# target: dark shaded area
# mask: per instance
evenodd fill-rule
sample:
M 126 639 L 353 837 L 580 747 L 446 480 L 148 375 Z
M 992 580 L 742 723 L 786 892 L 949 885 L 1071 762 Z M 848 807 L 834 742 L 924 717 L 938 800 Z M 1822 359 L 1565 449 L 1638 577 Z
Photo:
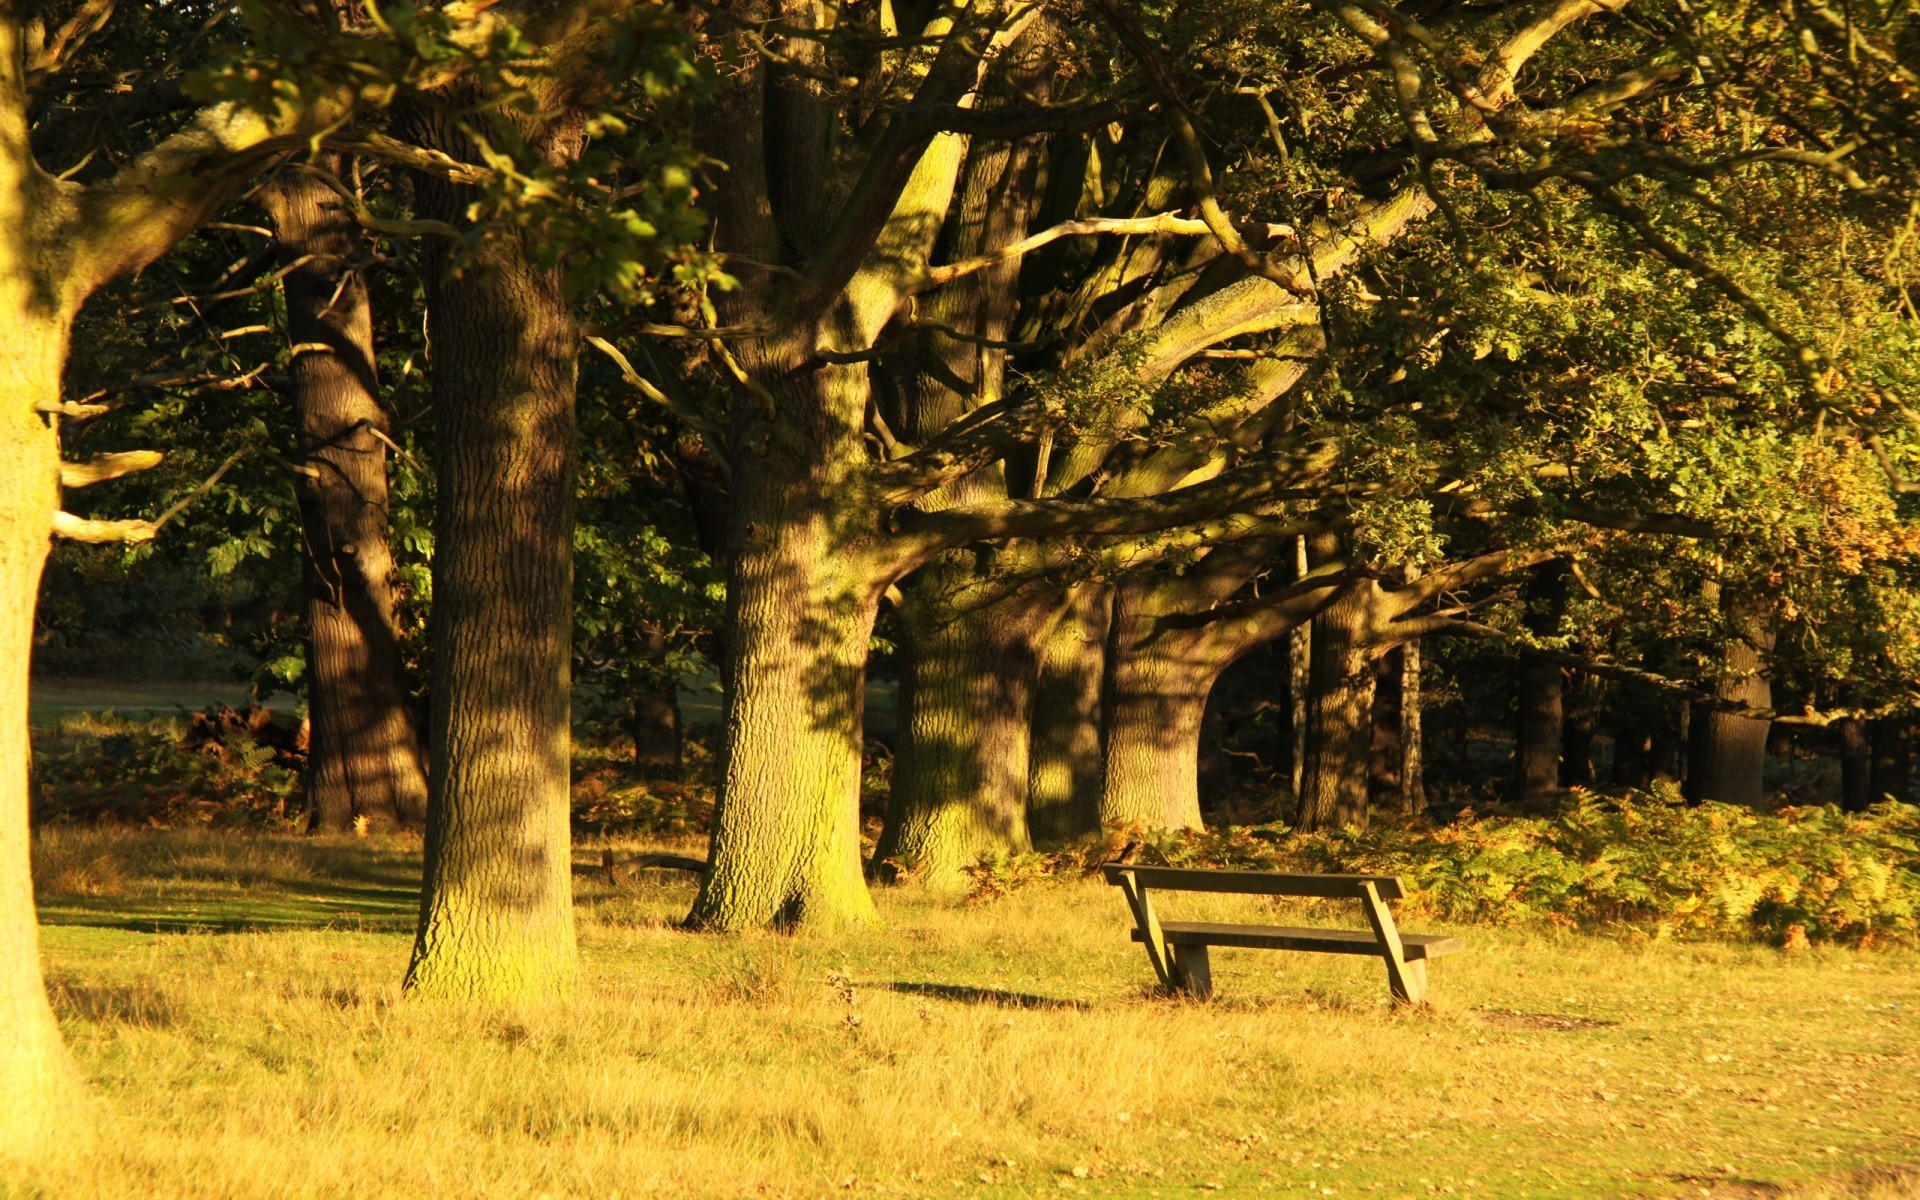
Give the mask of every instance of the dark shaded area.
M 1057 1009 L 1090 1010 L 1092 1006 L 1082 1001 L 964 985 L 897 981 L 887 985 L 894 992 L 924 996 L 961 1003 L 978 1004 L 1025 1009 Z

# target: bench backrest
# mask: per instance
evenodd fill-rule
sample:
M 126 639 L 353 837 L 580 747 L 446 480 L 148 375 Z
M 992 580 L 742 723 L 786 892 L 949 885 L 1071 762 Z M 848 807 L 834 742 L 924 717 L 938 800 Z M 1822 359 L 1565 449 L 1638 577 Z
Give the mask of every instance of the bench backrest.
M 1364 893 L 1363 885 L 1370 882 L 1381 900 L 1400 900 L 1405 894 L 1399 879 L 1393 876 L 1337 874 L 1292 874 L 1275 872 L 1203 870 L 1108 863 L 1101 868 L 1109 884 L 1119 884 L 1123 875 L 1130 875 L 1143 887 L 1166 890 L 1324 898 L 1361 898 Z

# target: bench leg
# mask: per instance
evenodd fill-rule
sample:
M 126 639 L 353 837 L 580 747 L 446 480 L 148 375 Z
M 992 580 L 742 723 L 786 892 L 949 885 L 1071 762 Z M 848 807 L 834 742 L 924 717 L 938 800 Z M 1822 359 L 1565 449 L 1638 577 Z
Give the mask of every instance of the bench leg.
M 1176 945 L 1171 946 L 1172 987 L 1196 999 L 1209 1000 L 1213 993 L 1208 946 L 1202 945 Z
M 1404 961 L 1396 963 L 1391 957 L 1386 960 L 1390 990 L 1396 1003 L 1419 1005 L 1424 1003 L 1427 986 L 1426 964 L 1424 960 Z

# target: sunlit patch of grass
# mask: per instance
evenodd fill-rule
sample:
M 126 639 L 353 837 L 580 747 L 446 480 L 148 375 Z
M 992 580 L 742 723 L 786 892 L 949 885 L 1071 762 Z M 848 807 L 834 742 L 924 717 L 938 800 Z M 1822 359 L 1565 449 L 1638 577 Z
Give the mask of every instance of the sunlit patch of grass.
M 1049 881 L 990 904 L 953 908 L 908 886 L 880 893 L 885 927 L 849 937 L 694 935 L 676 928 L 693 892 L 689 876 L 662 871 L 621 889 L 603 877 L 597 843 L 578 856 L 584 982 L 570 1005 L 519 1011 L 416 1004 L 400 996 L 408 933 L 296 924 L 238 932 L 135 932 L 114 922 L 116 907 L 193 893 L 198 903 L 295 909 L 343 882 L 394 887 L 418 862 L 408 843 L 66 831 L 40 842 L 42 880 L 73 878 L 71 865 L 113 855 L 120 882 L 83 896 L 45 896 L 97 919 L 44 930 L 53 997 L 78 1061 L 115 1116 L 93 1160 L 0 1186 L 0 1193 L 71 1198 L 483 1197 L 810 1196 L 859 1192 L 917 1196 L 1180 1195 L 1579 1197 L 1920 1195 L 1904 1164 L 1920 1163 L 1920 955 L 1618 939 L 1461 927 L 1470 951 L 1432 966 L 1432 1009 L 1391 1010 L 1379 964 L 1359 959 L 1216 950 L 1216 1003 L 1158 997 L 1115 891 L 1095 881 Z M 1268 920 L 1259 900 L 1169 895 L 1172 917 Z

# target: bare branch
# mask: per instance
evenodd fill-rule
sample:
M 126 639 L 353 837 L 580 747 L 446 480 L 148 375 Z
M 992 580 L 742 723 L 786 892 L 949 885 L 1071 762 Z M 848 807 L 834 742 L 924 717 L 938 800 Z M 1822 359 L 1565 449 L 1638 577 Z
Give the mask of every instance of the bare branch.
M 62 488 L 75 489 L 119 478 L 155 467 L 165 459 L 162 452 L 150 449 L 96 455 L 84 462 L 61 462 L 60 480 Z
M 719 457 L 719 448 L 725 445 L 724 430 L 706 415 L 693 406 L 679 403 L 637 371 L 624 353 L 604 338 L 588 335 L 585 340 L 612 360 L 621 372 L 624 379 L 647 399 L 672 413 L 700 433 L 707 440 L 709 448 Z
M 930 268 L 926 276 L 926 286 L 931 288 L 1025 255 L 1065 237 L 1112 235 L 1207 235 L 1212 229 L 1204 220 L 1180 217 L 1177 213 L 1169 212 L 1147 217 L 1127 218 L 1093 218 L 1067 221 L 1035 233 L 996 252 Z M 1295 236 L 1292 226 L 1267 224 L 1256 230 L 1269 239 Z
M 155 523 L 143 519 L 101 520 L 82 518 L 63 510 L 53 513 L 51 529 L 53 535 L 62 539 L 90 543 L 138 543 L 151 540 L 159 531 Z

